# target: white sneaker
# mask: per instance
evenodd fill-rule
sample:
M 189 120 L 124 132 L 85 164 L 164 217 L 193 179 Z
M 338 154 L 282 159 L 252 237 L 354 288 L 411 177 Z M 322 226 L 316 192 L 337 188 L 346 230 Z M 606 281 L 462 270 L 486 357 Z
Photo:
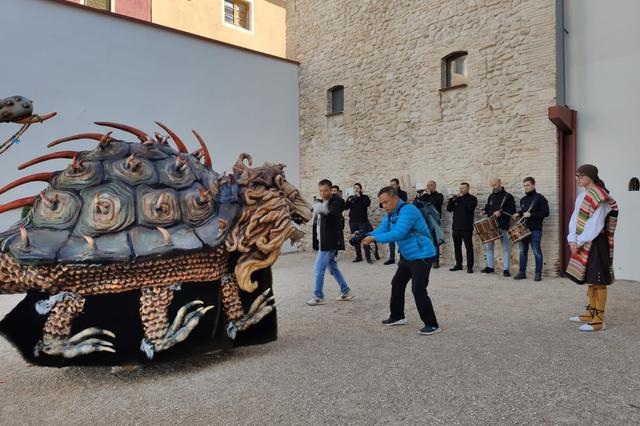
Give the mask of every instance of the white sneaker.
M 585 323 L 585 321 L 581 320 L 579 316 L 573 316 L 569 318 L 570 323 L 571 322 L 578 323 Z
M 579 328 L 580 331 L 585 331 L 590 332 L 597 331 L 601 331 L 606 329 L 606 324 L 604 323 L 602 324 L 602 328 L 599 330 L 594 329 L 594 327 L 590 324 L 584 323 L 586 324 L 581 325 Z
M 343 294 L 342 294 L 336 298 L 336 301 L 351 301 L 355 297 L 350 290 L 347 293 Z
M 316 296 L 314 296 L 306 302 L 307 305 L 312 306 L 322 305 L 326 303 L 326 301 L 324 298 L 320 298 Z

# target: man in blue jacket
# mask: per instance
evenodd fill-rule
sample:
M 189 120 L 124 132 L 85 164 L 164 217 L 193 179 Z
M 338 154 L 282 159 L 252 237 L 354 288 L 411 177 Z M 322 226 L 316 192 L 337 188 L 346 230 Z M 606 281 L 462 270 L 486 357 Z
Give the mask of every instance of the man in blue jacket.
M 431 300 L 427 292 L 430 271 L 435 253 L 435 249 L 429 229 L 420 211 L 416 207 L 401 200 L 395 188 L 389 186 L 381 189 L 378 194 L 381 205 L 387 213 L 379 227 L 362 240 L 362 244 L 397 242 L 400 258 L 396 272 L 391 283 L 392 289 L 390 303 L 390 317 L 382 321 L 382 325 L 402 325 L 407 323 L 404 312 L 404 300 L 406 285 L 411 278 L 412 284 L 412 290 L 418 312 L 425 326 L 420 330 L 420 334 L 428 335 L 440 332 Z

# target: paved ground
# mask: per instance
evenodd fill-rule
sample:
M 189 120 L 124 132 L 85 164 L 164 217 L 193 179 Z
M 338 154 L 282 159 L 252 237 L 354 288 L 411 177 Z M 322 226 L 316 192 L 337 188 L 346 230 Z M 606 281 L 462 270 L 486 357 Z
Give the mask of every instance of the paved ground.
M 0 341 L 0 424 L 185 424 L 445 424 L 640 424 L 640 415 L 640 283 L 616 282 L 609 295 L 608 331 L 590 334 L 581 333 L 566 318 L 584 303 L 584 291 L 564 280 L 548 279 L 540 283 L 436 270 L 429 287 L 443 331 L 438 336 L 418 336 L 419 319 L 408 296 L 408 326 L 384 328 L 378 322 L 387 316 L 388 283 L 394 270 L 392 266 L 352 264 L 343 258 L 340 263 L 358 299 L 351 303 L 332 302 L 320 307 L 306 307 L 303 302 L 310 295 L 312 254 L 283 255 L 275 269 L 275 291 L 279 304 L 280 339 L 274 343 L 116 374 L 105 368 L 44 368 L 27 366 L 6 341 Z M 0 297 L 0 316 L 12 308 L 19 297 Z M 337 285 L 329 278 L 326 286 L 328 296 L 337 297 Z

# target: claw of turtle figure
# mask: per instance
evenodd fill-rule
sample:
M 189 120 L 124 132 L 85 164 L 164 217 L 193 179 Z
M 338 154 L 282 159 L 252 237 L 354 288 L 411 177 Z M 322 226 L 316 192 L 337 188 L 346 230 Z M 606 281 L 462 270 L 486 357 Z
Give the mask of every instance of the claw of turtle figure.
M 195 300 L 181 307 L 177 313 L 172 324 L 167 330 L 164 336 L 158 339 L 154 339 L 150 341 L 145 338 L 141 343 L 140 349 L 146 354 L 149 359 L 152 359 L 155 353 L 161 351 L 166 350 L 179 343 L 185 340 L 195 328 L 203 316 L 214 307 L 213 305 L 207 306 L 201 306 L 205 303 L 199 300 Z M 200 306 L 191 312 L 188 311 L 196 306 Z
M 85 355 L 96 352 L 107 352 L 116 353 L 113 347 L 113 343 L 97 337 L 107 336 L 105 337 L 115 338 L 115 334 L 110 331 L 94 327 L 84 330 L 67 339 L 62 339 L 44 338 L 36 348 L 35 355 L 38 356 L 40 351 L 49 355 L 60 355 L 66 358 L 74 358 L 81 355 Z
M 259 322 L 274 310 L 275 306 L 272 302 L 274 302 L 275 298 L 274 296 L 267 298 L 267 296 L 272 289 L 268 289 L 257 297 L 252 304 L 247 314 L 237 321 L 230 321 L 227 326 L 227 334 L 231 339 L 235 339 L 238 331 L 242 331 Z

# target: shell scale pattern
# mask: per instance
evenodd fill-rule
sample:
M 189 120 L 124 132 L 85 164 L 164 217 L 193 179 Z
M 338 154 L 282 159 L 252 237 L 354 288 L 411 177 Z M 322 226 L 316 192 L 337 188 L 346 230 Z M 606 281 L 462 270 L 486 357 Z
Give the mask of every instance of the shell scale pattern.
M 141 142 L 128 142 L 111 137 L 111 133 L 87 133 L 50 142 L 49 147 L 71 140 L 92 138 L 98 142 L 94 150 L 86 151 L 61 151 L 37 158 L 19 167 L 24 168 L 50 159 L 68 158 L 72 161 L 64 170 L 27 176 L 0 189 L 0 194 L 26 182 L 45 181 L 50 183 L 38 196 L 16 201 L 33 207 L 27 216 L 9 230 L 0 235 L 1 251 L 10 255 L 20 264 L 32 265 L 89 263 L 99 264 L 169 256 L 218 248 L 222 243 L 241 209 L 236 179 L 222 176 L 211 169 L 211 158 L 202 138 L 193 131 L 202 148 L 192 153 L 188 152 L 183 142 L 167 127 L 158 123 L 170 136 L 155 134 L 153 138 L 138 129 L 116 123 L 96 122 L 134 134 Z M 178 150 L 169 144 L 169 138 L 173 139 Z

